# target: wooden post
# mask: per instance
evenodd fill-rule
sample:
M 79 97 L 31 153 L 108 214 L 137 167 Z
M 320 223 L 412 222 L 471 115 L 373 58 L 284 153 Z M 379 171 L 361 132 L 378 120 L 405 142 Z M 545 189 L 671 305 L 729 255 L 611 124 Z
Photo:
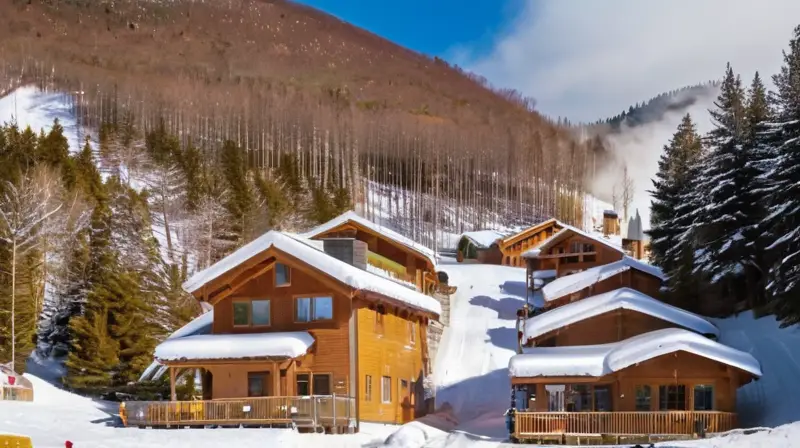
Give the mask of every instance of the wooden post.
M 174 367 L 170 366 L 169 368 L 170 380 L 171 401 L 177 401 L 176 384 L 176 370 Z
M 273 384 L 272 396 L 282 396 L 282 392 L 280 389 L 280 367 L 278 362 L 273 362 L 273 370 L 272 374 Z

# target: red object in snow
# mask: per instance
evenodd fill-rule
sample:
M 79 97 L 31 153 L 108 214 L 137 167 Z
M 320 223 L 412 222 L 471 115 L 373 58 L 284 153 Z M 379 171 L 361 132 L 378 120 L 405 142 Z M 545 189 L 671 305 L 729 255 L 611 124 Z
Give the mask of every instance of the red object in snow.
M 17 379 L 13 376 L 8 376 L 8 384 L 12 386 L 15 384 L 15 379 Z
M 65 448 L 73 448 L 73 443 L 71 441 L 67 440 L 65 443 Z

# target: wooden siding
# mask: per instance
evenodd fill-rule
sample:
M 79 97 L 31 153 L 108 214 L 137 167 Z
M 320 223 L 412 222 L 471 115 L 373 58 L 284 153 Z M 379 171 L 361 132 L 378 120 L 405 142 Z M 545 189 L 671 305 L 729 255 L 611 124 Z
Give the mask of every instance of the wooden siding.
M 546 377 L 524 378 L 512 378 L 512 384 L 518 385 L 527 384 L 530 391 L 535 389 L 537 399 L 529 402 L 531 411 L 548 412 L 548 400 L 545 385 L 582 384 L 597 386 L 611 386 L 612 411 L 636 411 L 636 387 L 646 385 L 651 386 L 650 411 L 659 411 L 659 386 L 678 385 L 686 385 L 686 410 L 692 410 L 694 405 L 693 389 L 695 385 L 713 385 L 714 411 L 735 412 L 736 404 L 736 389 L 751 379 L 750 375 L 718 362 L 683 351 L 658 357 L 627 368 L 601 378 L 582 377 L 574 378 Z
M 398 315 L 391 307 L 387 307 L 386 314 L 382 315 L 382 325 L 378 319 L 380 315 L 364 301 L 356 302 L 358 324 L 358 400 L 359 416 L 362 421 L 369 421 L 389 423 L 403 423 L 413 420 L 415 416 L 415 408 L 422 406 L 422 380 L 426 370 L 427 336 L 426 325 L 423 318 L 405 313 Z M 383 376 L 390 377 L 391 401 L 385 404 L 381 398 Z M 415 342 L 411 343 L 409 328 L 409 322 L 414 322 Z M 401 390 L 400 380 L 408 381 L 406 391 Z M 367 392 L 367 375 L 371 378 L 371 393 Z
M 646 333 L 666 328 L 683 328 L 678 325 L 640 312 L 624 309 L 618 309 L 549 332 L 529 341 L 526 345 L 530 346 L 554 339 L 554 347 L 602 344 L 621 341 L 625 339 Z
M 530 262 L 529 267 L 533 270 L 555 269 L 559 278 L 572 272 L 579 271 L 621 260 L 623 256 L 622 250 L 615 249 L 594 239 L 586 237 L 580 234 L 567 229 L 564 238 L 555 244 Z M 578 244 L 593 244 L 594 250 L 590 252 L 578 253 L 569 253 L 573 243 Z
M 515 235 L 509 237 L 502 240 L 499 249 L 501 253 L 501 264 L 509 266 L 521 267 L 525 266 L 525 261 L 521 255 L 528 250 L 533 249 L 537 247 L 548 238 L 563 228 L 554 220 L 550 220 L 524 230 Z
M 662 283 L 661 279 L 639 270 L 631 268 L 576 292 L 553 300 L 547 301 L 544 308 L 551 309 L 592 296 L 612 291 L 622 287 L 627 287 L 636 290 L 656 299 L 662 299 L 661 289 Z
M 214 320 L 211 331 L 215 334 L 225 334 L 267 332 L 309 331 L 316 340 L 309 353 L 299 359 L 287 369 L 282 394 L 289 396 L 296 394 L 294 374 L 301 373 L 331 374 L 331 392 L 338 394 L 350 394 L 349 379 L 349 330 L 348 325 L 351 313 L 351 299 L 334 290 L 317 276 L 289 260 L 278 258 L 278 262 L 284 262 L 291 267 L 291 285 L 280 287 L 274 287 L 274 268 L 250 281 L 233 294 L 214 305 Z M 274 363 L 243 363 L 215 364 L 207 368 L 213 375 L 213 399 L 247 397 L 247 372 L 273 371 Z M 270 299 L 271 324 L 267 327 L 242 327 L 233 325 L 233 302 L 252 299 Z M 329 296 L 333 298 L 333 319 L 329 321 L 306 323 L 295 323 L 295 297 Z M 271 373 L 271 378 L 275 378 L 275 373 Z M 270 394 L 278 394 L 271 389 Z

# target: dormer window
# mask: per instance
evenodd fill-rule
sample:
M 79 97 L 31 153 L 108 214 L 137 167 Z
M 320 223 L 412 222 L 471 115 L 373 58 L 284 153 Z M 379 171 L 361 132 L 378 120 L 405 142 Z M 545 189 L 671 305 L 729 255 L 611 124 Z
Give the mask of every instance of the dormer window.
M 291 268 L 284 264 L 280 263 L 276 263 L 275 268 L 275 287 L 283 287 L 291 285 Z

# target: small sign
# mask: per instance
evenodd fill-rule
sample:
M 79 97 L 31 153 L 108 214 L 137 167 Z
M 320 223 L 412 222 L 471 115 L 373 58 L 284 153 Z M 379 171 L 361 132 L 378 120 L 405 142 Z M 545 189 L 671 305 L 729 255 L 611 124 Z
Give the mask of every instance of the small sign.
M 8 384 L 12 386 L 16 385 L 15 384 L 15 380 L 16 380 L 15 376 L 8 376 Z
M 250 412 L 251 408 L 251 406 L 249 405 L 244 405 L 242 409 L 244 413 L 245 412 Z

